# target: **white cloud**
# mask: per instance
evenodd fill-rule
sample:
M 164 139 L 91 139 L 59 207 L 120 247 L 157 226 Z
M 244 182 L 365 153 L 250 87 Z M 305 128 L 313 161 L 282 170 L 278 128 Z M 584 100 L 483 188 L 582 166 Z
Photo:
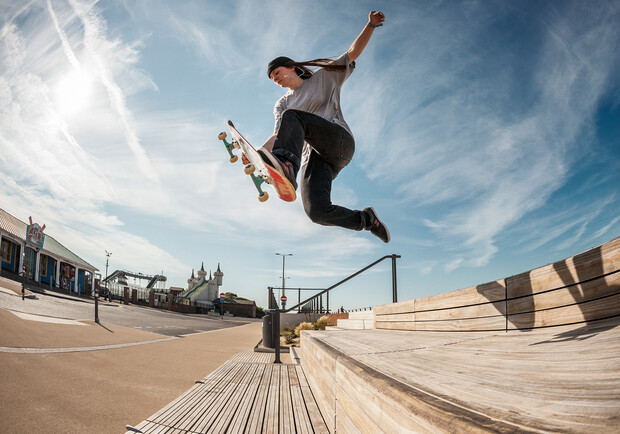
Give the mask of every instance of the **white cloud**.
M 453 270 L 462 265 L 486 266 L 498 250 L 496 243 L 499 236 L 528 213 L 545 205 L 554 191 L 564 184 L 581 148 L 584 128 L 590 128 L 600 98 L 606 91 L 617 55 L 618 28 L 599 10 L 579 18 L 583 23 L 575 29 L 571 24 L 583 10 L 567 11 L 552 18 L 540 31 L 543 36 L 540 52 L 517 60 L 512 52 L 499 52 L 493 45 L 473 45 L 490 23 L 502 18 L 506 10 L 486 8 L 484 16 L 473 13 L 470 21 L 455 20 L 451 8 L 430 17 L 420 10 L 420 22 L 389 22 L 395 34 L 413 31 L 412 39 L 380 41 L 384 35 L 376 35 L 377 51 L 389 47 L 400 54 L 392 64 L 364 65 L 370 72 L 356 76 L 350 105 L 351 123 L 358 134 L 361 162 L 369 177 L 379 182 L 398 184 L 401 197 L 415 207 L 443 205 L 450 212 L 427 218 L 427 226 L 436 229 L 436 236 L 447 244 L 461 246 L 457 258 L 449 261 L 446 269 Z M 526 62 L 531 76 L 523 77 L 513 72 Z M 459 12 L 479 12 L 480 4 L 460 7 Z M 387 119 L 397 129 L 381 130 Z M 445 32 L 435 32 L 432 28 L 443 28 Z M 380 96 L 387 94 L 393 97 L 388 100 Z M 518 99 L 510 96 L 522 92 Z M 450 31 L 458 26 L 458 34 Z

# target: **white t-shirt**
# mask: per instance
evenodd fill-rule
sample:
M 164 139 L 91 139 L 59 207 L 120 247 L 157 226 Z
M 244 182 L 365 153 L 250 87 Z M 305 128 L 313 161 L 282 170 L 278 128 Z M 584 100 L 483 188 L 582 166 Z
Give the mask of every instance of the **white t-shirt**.
M 291 89 L 277 101 L 274 108 L 275 123 L 274 132 L 279 131 L 282 113 L 288 109 L 294 109 L 312 113 L 343 127 L 353 136 L 349 127 L 345 121 L 340 107 L 340 91 L 344 82 L 351 74 L 355 67 L 355 62 L 349 62 L 348 53 L 344 53 L 333 62 L 339 65 L 346 65 L 346 69 L 339 71 L 328 71 L 322 68 L 315 72 L 311 77 L 307 79 L 296 89 Z

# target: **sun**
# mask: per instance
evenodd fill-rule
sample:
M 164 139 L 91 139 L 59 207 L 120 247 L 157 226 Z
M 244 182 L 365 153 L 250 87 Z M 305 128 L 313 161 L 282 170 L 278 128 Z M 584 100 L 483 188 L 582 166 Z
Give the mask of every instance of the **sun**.
M 93 83 L 92 76 L 82 69 L 72 68 L 60 81 L 55 90 L 56 101 L 61 114 L 74 114 L 86 108 L 91 98 Z

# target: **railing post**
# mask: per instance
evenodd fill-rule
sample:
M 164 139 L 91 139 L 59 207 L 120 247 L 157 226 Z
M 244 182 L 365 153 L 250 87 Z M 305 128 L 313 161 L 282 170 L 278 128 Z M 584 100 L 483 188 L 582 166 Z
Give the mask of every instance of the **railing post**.
M 329 302 L 329 292 L 326 293 L 327 308 L 327 312 L 328 314 L 330 313 Z
M 280 357 L 280 310 L 277 306 L 274 312 L 273 311 L 274 317 L 272 323 L 272 330 L 274 330 L 273 335 L 275 350 L 275 357 L 274 364 L 281 364 Z
M 397 284 L 396 265 L 396 260 L 397 256 L 396 255 L 392 255 L 392 273 L 393 299 L 393 303 L 397 303 Z

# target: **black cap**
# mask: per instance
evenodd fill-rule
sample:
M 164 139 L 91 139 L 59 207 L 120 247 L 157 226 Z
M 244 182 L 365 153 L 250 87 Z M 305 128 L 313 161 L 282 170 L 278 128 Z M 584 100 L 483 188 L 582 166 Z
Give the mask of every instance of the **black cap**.
M 269 63 L 268 68 L 268 77 L 271 78 L 271 73 L 276 69 L 281 66 L 286 66 L 290 64 L 295 62 L 291 59 L 287 57 L 282 56 L 274 59 Z

